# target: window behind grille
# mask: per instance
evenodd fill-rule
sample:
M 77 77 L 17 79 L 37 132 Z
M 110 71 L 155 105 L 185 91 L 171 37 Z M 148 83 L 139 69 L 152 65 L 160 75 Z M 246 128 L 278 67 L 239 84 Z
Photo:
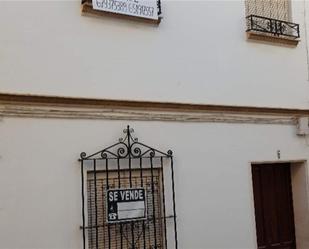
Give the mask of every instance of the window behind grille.
M 246 12 L 246 16 L 252 15 L 256 15 L 264 17 L 276 19 L 284 21 L 290 21 L 290 1 L 288 0 L 245 0 Z
M 149 249 L 156 248 L 164 248 L 163 243 L 164 238 L 162 218 L 161 189 L 160 179 L 161 175 L 160 169 L 153 169 L 153 174 L 147 169 L 143 169 L 141 178 L 140 170 L 131 170 L 132 188 L 138 187 L 142 187 L 146 189 L 147 207 L 147 219 L 143 220 L 123 223 L 107 224 L 106 195 L 107 188 L 106 173 L 102 171 L 96 173 L 97 189 L 97 201 L 95 204 L 95 194 L 94 173 L 89 172 L 87 178 L 87 195 L 88 217 L 88 245 L 90 249 L 96 249 L 96 244 L 95 209 L 97 206 L 98 242 L 98 248 L 103 249 L 107 248 L 110 249 L 133 249 L 131 248 L 140 249 L 145 248 Z M 129 173 L 128 169 L 119 171 L 108 171 L 108 179 L 109 189 L 118 188 L 130 188 Z M 155 209 L 155 222 L 153 222 L 153 213 Z M 152 180 L 155 188 L 152 191 Z

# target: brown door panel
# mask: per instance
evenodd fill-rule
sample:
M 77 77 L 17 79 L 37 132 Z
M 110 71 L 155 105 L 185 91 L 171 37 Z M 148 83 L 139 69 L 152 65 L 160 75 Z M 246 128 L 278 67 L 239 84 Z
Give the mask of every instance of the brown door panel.
M 258 248 L 261 249 L 296 249 L 295 240 L 295 231 L 291 183 L 290 164 L 266 164 L 264 165 L 252 165 L 252 171 L 254 198 L 257 238 Z

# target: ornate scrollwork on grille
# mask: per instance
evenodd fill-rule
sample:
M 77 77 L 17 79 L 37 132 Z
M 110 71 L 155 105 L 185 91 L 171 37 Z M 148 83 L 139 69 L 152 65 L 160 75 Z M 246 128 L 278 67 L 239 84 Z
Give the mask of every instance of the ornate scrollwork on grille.
M 173 151 L 169 150 L 165 153 L 149 146 L 138 141 L 139 140 L 131 135 L 134 133 L 134 130 L 128 126 L 123 131 L 125 135 L 124 138 L 120 138 L 118 142 L 112 145 L 89 156 L 83 151 L 80 155 L 80 160 L 96 159 L 119 158 L 133 158 L 150 157 L 163 156 L 172 157 Z

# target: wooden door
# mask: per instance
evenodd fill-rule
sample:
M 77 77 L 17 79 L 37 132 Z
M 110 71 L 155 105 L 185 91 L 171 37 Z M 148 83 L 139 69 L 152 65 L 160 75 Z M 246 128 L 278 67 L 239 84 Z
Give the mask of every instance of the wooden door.
M 255 210 L 256 225 L 258 249 L 296 249 L 294 219 L 290 168 L 290 164 L 268 164 L 266 165 L 253 165 L 252 168 L 253 186 Z

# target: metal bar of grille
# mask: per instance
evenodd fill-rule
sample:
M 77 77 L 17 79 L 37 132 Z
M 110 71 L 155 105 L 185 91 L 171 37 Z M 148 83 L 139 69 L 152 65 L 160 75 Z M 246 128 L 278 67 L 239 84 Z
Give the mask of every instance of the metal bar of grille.
M 277 35 L 279 34 L 278 26 L 278 22 L 276 21 L 274 21 L 275 25 L 275 29 L 274 34 L 278 34 Z M 271 21 L 273 20 L 269 19 L 270 22 L 273 22 Z
M 131 153 L 128 154 L 129 166 L 128 164 L 129 168 L 129 185 L 131 189 L 132 187 L 132 167 L 131 162 L 132 164 L 131 160 L 132 161 L 131 157 Z M 135 248 L 134 233 L 134 222 L 131 222 L 131 228 L 132 244 L 132 248 Z M 129 148 L 131 147 L 130 134 L 130 129 L 128 125 L 127 129 L 128 143 Z
M 158 220 L 163 220 L 164 218 L 169 219 L 171 219 L 175 217 L 172 215 L 167 215 L 169 216 L 158 218 L 155 219 Z M 96 227 L 97 226 L 85 226 L 85 229 L 92 229 Z M 97 227 L 99 228 L 103 227 L 107 227 L 109 225 L 105 224 L 103 225 L 98 225 Z M 151 220 L 152 222 L 152 218 L 150 219 L 145 219 L 147 220 Z M 84 227 L 80 226 L 80 230 L 81 229 Z
M 93 162 L 94 174 L 94 185 L 95 191 L 94 189 L 95 193 L 95 221 L 96 229 L 95 227 L 96 237 L 96 249 L 99 249 L 98 240 L 98 221 L 97 204 L 97 187 L 96 172 L 97 174 L 96 169 L 96 161 L 94 158 Z
M 90 192 L 88 196 L 89 198 L 89 203 L 88 203 L 90 207 L 88 208 L 90 209 L 88 213 L 89 217 L 88 215 L 88 224 L 89 222 L 90 226 L 93 226 L 93 215 L 92 210 L 93 202 L 93 198 L 91 193 L 92 189 L 91 181 L 89 181 L 88 184 L 89 192 Z M 89 240 L 90 244 L 93 245 L 93 234 L 92 229 L 88 232 Z
M 252 31 L 253 28 L 253 16 L 251 14 L 250 18 L 251 20 L 250 25 Z
M 171 171 L 172 183 L 172 187 L 173 203 L 173 209 L 174 221 L 174 225 L 175 241 L 175 248 L 178 249 L 178 245 L 177 230 L 176 210 L 175 193 L 174 175 L 174 167 L 173 162 L 173 158 L 172 156 L 170 160 L 171 166 Z
M 108 164 L 108 160 L 107 158 L 105 162 L 106 178 L 106 188 L 108 191 L 109 187 L 109 173 Z M 108 228 L 108 249 L 111 249 L 111 237 L 110 226 L 111 225 L 107 224 Z
M 165 200 L 165 194 L 164 177 L 163 161 L 163 157 L 162 156 L 160 162 L 161 166 L 160 164 L 161 172 L 161 178 L 162 190 L 162 194 L 163 210 L 163 216 L 164 220 L 163 218 L 164 226 L 164 235 L 165 249 L 167 249 L 167 232 L 166 221 L 166 217 Z
M 119 158 L 117 158 L 117 162 L 118 176 L 118 188 L 121 188 L 121 183 L 120 168 L 120 162 Z M 120 248 L 123 249 L 123 226 L 124 225 L 120 224 Z
M 141 157 L 139 161 L 140 167 L 140 182 L 142 188 L 144 186 L 143 179 L 143 168 L 142 163 L 142 159 Z M 143 237 L 143 245 L 144 249 L 146 249 L 146 243 L 145 228 L 145 222 L 143 219 L 142 223 Z
M 84 163 L 82 159 L 81 161 L 81 187 L 82 203 L 82 227 L 83 243 L 83 249 L 87 248 L 86 247 L 86 243 L 85 228 L 85 204 L 84 187 Z
M 105 214 L 104 211 L 106 207 L 105 204 L 107 204 L 103 201 L 105 197 L 104 191 L 105 191 L 104 187 L 104 183 L 103 180 L 101 185 L 102 195 L 102 218 L 103 218 L 102 222 L 104 223 L 104 221 L 103 221 L 105 216 L 103 215 Z M 104 225 L 98 226 L 104 228 L 102 229 L 103 245 L 105 245 L 106 238 L 105 233 L 104 226 L 106 225 L 102 224 Z
M 273 23 L 269 18 L 269 27 L 271 28 L 269 28 L 271 32 L 274 30 Z M 251 17 L 251 18 L 253 22 L 253 17 Z M 275 25 L 275 30 L 276 28 L 276 23 Z
M 154 237 L 155 245 L 155 249 L 157 249 L 157 236 L 156 225 L 155 210 L 156 212 L 155 207 L 155 200 L 154 185 L 153 166 L 153 160 L 151 156 L 150 160 L 151 172 L 151 185 L 152 197 L 153 211 L 153 215 L 154 231 Z

